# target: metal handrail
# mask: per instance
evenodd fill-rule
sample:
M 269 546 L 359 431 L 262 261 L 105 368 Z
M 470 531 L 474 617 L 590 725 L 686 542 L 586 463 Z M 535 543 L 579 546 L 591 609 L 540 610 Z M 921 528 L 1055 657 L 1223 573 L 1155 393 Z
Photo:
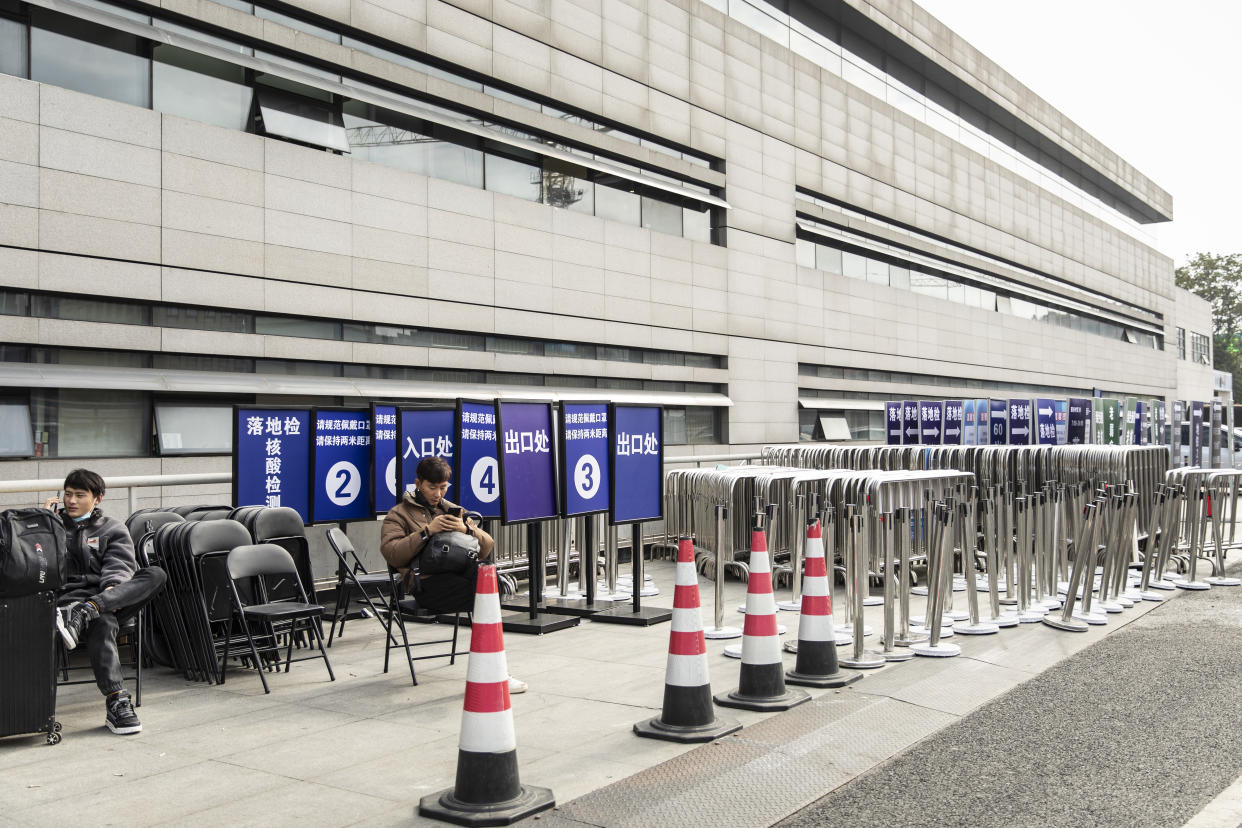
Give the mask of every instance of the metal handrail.
M 105 477 L 105 486 L 110 489 L 129 489 L 130 513 L 136 509 L 134 491 L 139 488 L 216 484 L 232 482 L 233 476 L 232 471 L 217 472 L 169 474 L 155 474 Z M 11 494 L 31 492 L 56 492 L 63 486 L 63 478 L 45 478 L 20 480 L 0 481 L 0 494 Z M 749 453 L 676 456 L 666 456 L 664 460 L 665 466 L 710 462 L 733 462 L 758 460 L 762 458 L 762 452 Z

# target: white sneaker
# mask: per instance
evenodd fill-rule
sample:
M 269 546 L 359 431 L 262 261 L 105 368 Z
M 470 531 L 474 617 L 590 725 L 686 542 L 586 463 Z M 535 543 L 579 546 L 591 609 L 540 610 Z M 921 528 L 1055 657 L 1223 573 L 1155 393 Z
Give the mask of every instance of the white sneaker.
M 510 676 L 508 679 L 508 688 L 511 695 L 521 694 L 526 692 L 528 688 L 527 684 L 520 680 Z

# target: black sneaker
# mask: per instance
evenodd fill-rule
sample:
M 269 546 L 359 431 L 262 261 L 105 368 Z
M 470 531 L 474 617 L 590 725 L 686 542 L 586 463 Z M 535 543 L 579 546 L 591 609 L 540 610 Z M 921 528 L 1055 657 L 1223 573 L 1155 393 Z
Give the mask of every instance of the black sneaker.
M 137 733 L 142 730 L 142 725 L 136 714 L 130 697 L 127 691 L 121 691 L 114 696 L 109 698 L 107 702 L 107 714 L 106 723 L 108 728 L 114 733 L 123 735 Z
M 64 642 L 66 650 L 73 650 L 78 645 L 89 622 L 98 617 L 98 613 L 93 611 L 93 606 L 83 600 L 64 607 L 58 608 L 56 618 L 57 628 Z

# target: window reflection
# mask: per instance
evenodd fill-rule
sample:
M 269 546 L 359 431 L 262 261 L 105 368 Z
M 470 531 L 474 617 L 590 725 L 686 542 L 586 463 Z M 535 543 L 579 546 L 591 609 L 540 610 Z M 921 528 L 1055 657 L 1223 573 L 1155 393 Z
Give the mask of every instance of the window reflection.
M 539 166 L 488 152 L 485 156 L 484 175 L 485 186 L 488 190 L 535 202 L 541 201 L 543 173 Z
M 601 218 L 636 225 L 640 224 L 641 212 L 641 198 L 636 194 L 623 191 L 597 182 L 595 198 L 595 214 Z
M 150 107 L 150 62 L 146 56 L 146 47 L 135 36 L 39 9 L 32 9 L 32 26 L 30 32 L 30 61 L 31 79 L 37 81 L 146 108 Z
M 161 44 L 155 47 L 152 80 L 154 109 L 198 121 L 241 131 L 247 127 L 253 91 L 245 82 L 245 71 L 240 67 L 176 47 Z
M 27 77 L 27 45 L 26 26 L 21 22 L 0 16 L 0 74 L 14 75 L 20 77 Z
M 645 228 L 674 235 L 682 235 L 682 208 L 676 204 L 672 204 L 644 196 L 641 200 L 642 226 Z

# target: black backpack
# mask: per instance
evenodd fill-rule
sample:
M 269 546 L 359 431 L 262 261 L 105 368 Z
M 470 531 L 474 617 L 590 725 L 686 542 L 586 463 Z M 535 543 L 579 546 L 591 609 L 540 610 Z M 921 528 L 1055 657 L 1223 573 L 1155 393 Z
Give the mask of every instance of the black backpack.
M 0 597 L 17 597 L 45 591 L 59 591 L 68 581 L 66 531 L 61 519 L 55 512 L 40 508 L 23 508 L 0 511 Z

